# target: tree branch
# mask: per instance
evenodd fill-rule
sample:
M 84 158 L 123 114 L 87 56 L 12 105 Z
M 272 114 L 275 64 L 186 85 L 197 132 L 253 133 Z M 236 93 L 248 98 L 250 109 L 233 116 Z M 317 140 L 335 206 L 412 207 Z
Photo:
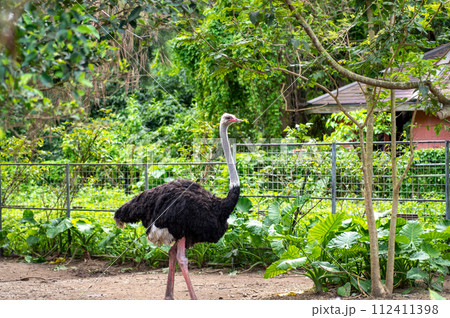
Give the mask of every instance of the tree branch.
M 450 99 L 445 96 L 436 86 L 434 86 L 430 80 L 423 81 L 422 83 L 418 82 L 392 82 L 384 80 L 375 79 L 360 75 L 349 70 L 341 66 L 327 51 L 322 45 L 311 27 L 301 15 L 297 11 L 290 0 L 284 0 L 289 9 L 299 24 L 307 34 L 318 51 L 335 70 L 345 77 L 351 80 L 363 83 L 367 85 L 389 89 L 418 89 L 421 84 L 429 87 L 430 91 L 436 98 L 442 104 L 450 106 Z
M 360 130 L 363 126 L 365 126 L 360 123 L 352 116 L 349 113 L 343 106 L 337 97 L 337 95 L 333 95 L 331 91 L 324 86 L 318 83 L 314 84 L 323 90 L 331 96 L 335 101 L 339 108 Z M 276 70 L 277 70 L 296 76 L 301 79 L 308 81 L 308 78 L 302 75 L 286 69 L 278 67 L 276 67 L 271 69 Z

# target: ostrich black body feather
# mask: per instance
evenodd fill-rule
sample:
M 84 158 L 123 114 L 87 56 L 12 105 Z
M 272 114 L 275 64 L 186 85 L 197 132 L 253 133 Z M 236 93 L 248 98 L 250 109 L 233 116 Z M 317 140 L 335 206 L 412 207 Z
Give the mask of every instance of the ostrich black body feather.
M 159 229 L 166 228 L 176 241 L 186 237 L 186 248 L 200 242 L 217 242 L 224 234 L 228 227 L 227 220 L 237 203 L 240 192 L 240 186 L 231 187 L 226 198 L 220 198 L 207 191 L 198 183 L 188 180 L 180 179 L 161 185 L 143 192 L 121 207 L 115 213 L 114 218 L 123 223 L 135 223 L 141 221 L 149 233 L 153 223 Z

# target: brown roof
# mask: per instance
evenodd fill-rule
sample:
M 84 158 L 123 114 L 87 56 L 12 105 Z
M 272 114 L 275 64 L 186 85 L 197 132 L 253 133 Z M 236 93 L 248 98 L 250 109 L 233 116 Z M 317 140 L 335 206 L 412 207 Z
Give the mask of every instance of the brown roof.
M 365 89 L 365 84 L 354 82 L 331 92 L 335 95 L 338 91 L 338 98 L 341 104 L 349 111 L 360 109 L 365 107 L 366 102 L 361 88 Z M 314 113 L 327 113 L 338 112 L 340 111 L 335 100 L 328 93 L 307 101 L 307 107 L 311 109 L 307 112 Z M 413 109 L 411 105 L 416 103 L 419 95 L 417 90 L 413 89 L 409 89 L 407 90 L 395 90 L 395 95 L 398 100 L 404 98 L 404 101 L 397 106 L 397 111 L 412 111 Z M 450 64 L 450 43 L 448 43 L 430 51 L 424 54 L 424 59 L 439 58 L 439 57 L 448 56 L 438 64 Z M 447 67 L 442 74 L 446 81 L 450 83 L 450 73 Z M 450 94 L 450 84 L 448 87 L 443 90 L 444 94 Z M 419 81 L 415 78 L 411 78 L 412 81 Z M 382 101 L 390 99 L 388 98 Z

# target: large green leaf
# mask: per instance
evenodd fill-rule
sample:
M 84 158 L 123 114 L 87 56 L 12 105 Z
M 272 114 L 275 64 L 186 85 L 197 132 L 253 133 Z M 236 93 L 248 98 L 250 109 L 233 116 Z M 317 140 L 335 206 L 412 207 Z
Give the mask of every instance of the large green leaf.
M 277 269 L 284 270 L 294 269 L 302 266 L 306 264 L 308 260 L 306 257 L 301 257 L 299 258 L 283 260 L 280 260 L 280 261 L 277 266 Z
M 286 251 L 284 244 L 283 239 L 273 239 L 270 241 L 270 245 L 274 253 L 279 257 Z
M 417 260 L 421 261 L 430 259 L 430 256 L 426 253 L 422 251 L 418 251 L 414 253 L 408 258 L 411 260 Z
M 290 217 L 288 218 L 292 218 L 293 214 L 297 208 L 297 207 L 294 206 L 290 204 L 287 204 L 281 211 L 281 216 L 283 217 L 287 215 Z
M 359 225 L 362 229 L 366 230 L 368 229 L 368 225 L 366 220 L 360 217 L 356 216 L 352 216 L 352 218 L 353 222 Z
M 280 262 L 280 259 L 279 261 L 272 263 L 266 270 L 264 274 L 264 278 L 271 278 L 285 273 L 289 270 L 282 270 L 277 267 Z
M 249 220 L 244 224 L 248 231 L 256 235 L 263 235 L 264 233 L 264 229 L 261 222 L 257 220 Z
M 427 274 L 420 269 L 420 268 L 415 267 L 411 269 L 407 272 L 407 278 L 410 279 L 415 280 L 419 279 L 423 279 L 427 278 Z
M 329 238 L 330 234 L 338 230 L 342 224 L 342 223 L 348 216 L 344 213 L 340 213 L 336 214 L 329 214 L 327 218 L 319 222 L 310 229 L 309 232 L 308 241 L 316 241 L 321 244 L 323 243 L 325 239 Z
M 337 292 L 338 295 L 342 297 L 349 297 L 351 293 L 351 286 L 350 282 L 348 282 L 343 286 L 338 287 Z
M 429 289 L 430 299 L 433 300 L 446 300 L 446 298 L 440 295 L 436 292 L 431 289 Z
M 427 253 L 430 257 L 431 258 L 437 258 L 441 256 L 441 254 L 435 247 L 430 244 L 426 242 L 424 242 L 421 248 L 423 252 Z
M 291 268 L 286 268 L 282 269 L 278 268 L 278 265 L 282 262 L 283 262 L 287 260 L 294 260 L 299 258 L 300 257 L 299 250 L 296 246 L 290 245 L 286 251 L 281 257 L 280 260 L 277 261 L 271 264 L 266 270 L 264 276 L 264 278 L 270 278 L 275 276 L 280 275 L 288 271 Z
M 87 222 L 83 220 L 79 220 L 75 222 L 75 227 L 77 228 L 79 232 L 85 235 L 90 235 L 93 231 L 95 227 L 94 225 Z
M 65 218 L 59 222 L 55 224 L 53 223 L 49 225 L 51 226 L 47 229 L 46 233 L 49 238 L 53 238 L 55 237 L 59 234 L 64 232 L 69 229 L 73 226 L 71 221 L 69 219 Z
M 304 195 L 296 198 L 293 203 L 293 206 L 298 207 L 300 207 L 304 205 L 311 197 L 311 195 Z
M 450 225 L 448 225 L 449 220 L 444 220 L 444 221 L 435 225 L 435 230 L 439 232 L 446 232 L 450 234 Z
M 98 40 L 100 37 L 99 33 L 97 30 L 93 25 L 80 25 L 75 29 L 79 32 L 85 34 L 89 34 L 95 36 Z
M 279 224 L 281 221 L 281 214 L 280 209 L 281 203 L 277 201 L 274 201 L 269 207 L 268 209 L 267 216 L 272 223 L 275 224 Z
M 409 242 L 409 241 L 408 237 L 407 237 L 403 235 L 396 235 L 395 240 L 396 243 L 403 244 L 408 244 Z
M 28 246 L 31 246 L 37 243 L 38 241 L 39 243 L 39 237 L 37 236 L 31 235 L 27 237 L 26 241 Z
M 23 213 L 22 220 L 21 218 L 21 223 L 23 223 L 28 222 L 32 224 L 37 224 L 37 223 L 34 218 L 34 214 L 31 210 L 27 209 L 25 209 Z
M 382 238 L 389 237 L 389 230 L 385 229 L 379 229 L 377 233 L 377 235 L 379 239 Z
M 335 273 L 340 271 L 339 267 L 326 261 L 314 261 L 316 262 L 312 262 L 312 266 L 317 267 L 319 267 L 328 272 L 330 272 Z
M 433 259 L 433 261 L 435 264 L 449 267 L 450 265 L 450 260 L 444 259 L 440 257 L 439 257 L 435 259 Z
M 370 294 L 371 288 L 371 282 L 370 280 L 356 279 L 355 277 L 351 276 L 350 279 L 352 285 L 358 290 L 364 291 L 366 293 Z
M 409 249 L 418 250 L 422 241 L 420 237 L 423 231 L 422 227 L 418 221 L 408 222 L 403 228 L 399 231 L 399 235 L 402 235 L 408 238 L 408 243 L 400 243 L 402 249 Z
M 354 244 L 358 243 L 361 236 L 359 233 L 353 231 L 349 231 L 347 232 L 341 233 L 340 235 L 334 238 L 329 242 L 328 246 L 329 248 L 350 249 Z
M 150 175 L 154 178 L 158 179 L 159 178 L 163 175 L 164 175 L 166 171 L 163 169 L 155 169 L 150 172 Z
M 236 206 L 237 211 L 241 213 L 249 213 L 252 208 L 252 203 L 250 199 L 246 197 L 240 197 Z
M 426 240 L 435 240 L 437 239 L 446 240 L 450 238 L 450 233 L 448 232 L 441 231 L 441 232 L 435 230 L 426 233 L 422 233 L 420 236 L 420 238 L 422 238 Z

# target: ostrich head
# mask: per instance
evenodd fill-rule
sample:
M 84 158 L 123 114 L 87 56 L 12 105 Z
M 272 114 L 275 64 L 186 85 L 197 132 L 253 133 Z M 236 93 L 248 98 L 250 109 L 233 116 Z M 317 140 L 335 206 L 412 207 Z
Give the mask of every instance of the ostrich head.
M 221 118 L 220 125 L 224 125 L 227 127 L 233 123 L 236 122 L 242 122 L 242 120 L 237 118 L 236 116 L 231 114 L 225 113 L 224 113 Z

